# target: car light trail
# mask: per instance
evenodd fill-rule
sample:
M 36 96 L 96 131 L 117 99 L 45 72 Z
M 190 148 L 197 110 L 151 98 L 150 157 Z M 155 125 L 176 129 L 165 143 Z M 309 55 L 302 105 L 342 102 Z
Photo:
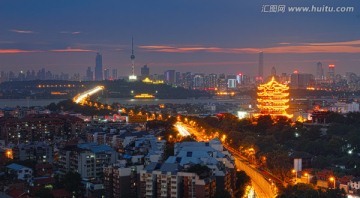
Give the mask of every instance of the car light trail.
M 86 97 L 90 96 L 104 89 L 104 86 L 98 86 L 85 92 L 81 94 L 79 94 L 73 98 L 73 100 L 75 103 L 79 103 L 83 101 Z
M 177 129 L 180 135 L 185 137 L 186 136 L 190 136 L 191 134 L 184 128 L 186 127 L 184 127 L 179 123 L 178 123 L 174 125 Z

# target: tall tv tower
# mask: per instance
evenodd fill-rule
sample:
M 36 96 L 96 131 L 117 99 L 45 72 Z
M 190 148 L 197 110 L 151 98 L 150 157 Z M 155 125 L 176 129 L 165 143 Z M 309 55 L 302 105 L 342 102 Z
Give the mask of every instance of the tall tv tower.
M 129 81 L 136 81 L 137 79 L 137 75 L 136 77 L 134 69 L 135 57 L 134 53 L 133 40 L 133 36 L 132 39 L 132 53 L 130 57 L 132 64 L 132 71 L 130 76 L 129 77 Z

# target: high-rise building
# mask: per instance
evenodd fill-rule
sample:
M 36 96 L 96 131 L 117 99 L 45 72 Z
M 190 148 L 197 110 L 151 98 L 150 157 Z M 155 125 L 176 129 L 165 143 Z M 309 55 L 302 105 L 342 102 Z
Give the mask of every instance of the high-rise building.
M 37 79 L 44 80 L 45 80 L 46 76 L 46 72 L 44 68 L 42 68 L 42 69 L 38 71 L 37 75 Z M 15 76 L 13 72 L 11 72 L 13 71 L 9 72 L 9 79 L 15 78 Z
M 193 81 L 191 72 L 186 72 L 182 74 L 183 84 L 182 82 L 182 87 L 190 89 L 193 87 Z
M 135 58 L 133 44 L 133 37 L 132 39 L 132 53 L 130 57 L 132 65 L 131 68 L 131 75 L 129 75 L 129 81 L 135 81 L 137 80 L 137 76 L 135 74 L 135 67 L 134 69 L 135 65 Z
M 227 91 L 227 82 L 225 76 L 225 74 L 220 74 L 218 80 L 218 87 L 219 91 Z
M 120 164 L 115 164 L 105 167 L 104 168 L 104 181 L 105 193 L 106 197 L 110 198 L 123 197 L 138 197 L 137 194 L 137 185 L 140 171 L 144 169 L 144 165 L 136 165 L 125 167 L 124 165 Z
M 316 76 L 316 80 L 324 80 L 324 71 L 322 67 L 322 63 L 320 62 L 317 63 Z
M 164 72 L 165 80 L 164 78 L 165 82 L 165 83 L 170 84 L 175 84 L 175 70 L 168 70 Z
M 228 79 L 228 88 L 232 89 L 236 88 L 237 84 L 236 81 L 237 83 L 236 79 Z
M 69 146 L 62 148 L 59 152 L 59 171 L 61 174 L 65 174 L 68 172 L 76 172 L 80 174 L 82 178 L 99 178 L 103 177 L 103 168 L 115 163 L 118 159 L 117 153 L 114 149 L 107 145 L 99 145 L 95 143 L 82 143 L 84 144 L 79 144 L 75 146 Z
M 218 87 L 218 81 L 217 74 L 209 74 L 208 77 L 209 75 L 208 80 L 207 87 L 211 89 L 214 89 Z
M 302 89 L 304 89 L 308 87 L 309 86 L 313 86 L 314 84 L 314 76 L 312 74 L 300 73 L 296 71 L 292 75 L 291 73 L 290 79 L 291 83 L 290 84 L 291 88 Z
M 271 72 L 271 76 L 276 76 L 276 68 L 274 67 L 272 67 Z
M 95 74 L 95 81 L 102 81 L 103 79 L 103 73 L 102 69 L 103 71 L 102 60 L 102 55 L 99 53 L 96 54 L 96 59 Z
M 204 87 L 204 75 L 202 74 L 195 74 L 194 79 L 194 85 L 193 83 L 194 89 L 203 89 Z
M 180 84 L 181 77 L 181 73 L 180 72 L 176 72 L 175 75 L 175 83 L 176 85 Z
M 264 68 L 263 52 L 262 51 L 259 53 L 259 57 L 258 70 L 258 76 L 260 80 L 262 80 L 264 76 L 263 72 Z
M 117 69 L 112 69 L 112 80 L 117 80 L 118 78 L 118 73 Z
M 328 79 L 330 80 L 334 80 L 335 78 L 335 65 L 333 64 L 329 64 L 328 69 L 329 69 L 328 72 Z
M 237 83 L 236 82 L 236 75 L 227 75 L 227 88 L 236 88 Z
M 104 68 L 104 79 L 106 80 L 110 80 L 111 76 L 110 78 L 110 71 L 107 67 L 105 70 Z
M 144 77 L 149 77 L 150 73 L 150 70 L 148 66 L 146 65 L 144 65 L 141 69 L 141 77 L 146 78 Z
M 93 81 L 93 74 L 94 76 L 92 69 L 91 71 L 91 67 L 88 67 L 86 71 L 86 81 Z
M 241 85 L 244 84 L 244 75 L 242 73 L 238 73 L 240 74 L 236 75 L 237 84 Z

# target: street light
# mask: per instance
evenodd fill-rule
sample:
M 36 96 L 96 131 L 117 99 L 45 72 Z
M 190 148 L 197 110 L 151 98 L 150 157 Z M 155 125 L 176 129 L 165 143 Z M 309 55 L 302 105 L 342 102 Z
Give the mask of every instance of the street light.
M 307 173 L 305 173 L 304 176 L 307 177 L 308 183 L 310 183 L 309 178 L 309 174 Z
M 336 186 L 336 181 L 335 177 L 330 177 L 329 179 L 332 183 L 333 181 L 333 187 L 335 190 Z
M 292 169 L 292 173 L 295 174 L 295 185 L 297 181 L 297 171 L 294 169 Z

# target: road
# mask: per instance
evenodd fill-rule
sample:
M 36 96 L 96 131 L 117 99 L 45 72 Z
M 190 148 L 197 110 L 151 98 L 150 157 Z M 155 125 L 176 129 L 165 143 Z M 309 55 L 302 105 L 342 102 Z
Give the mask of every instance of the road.
M 256 196 L 261 198 L 266 197 L 272 198 L 270 197 L 276 197 L 277 191 L 277 187 L 273 181 L 279 179 L 274 178 L 269 174 L 263 171 L 259 170 L 254 166 L 249 163 L 247 159 L 241 156 L 240 152 L 226 144 L 223 144 L 226 149 L 234 155 L 236 167 L 241 170 L 245 171 L 247 175 L 251 178 L 251 182 L 253 187 L 255 191 Z M 177 122 L 175 125 L 176 127 L 181 129 L 183 131 L 178 133 L 188 134 L 187 133 L 191 134 L 195 136 L 197 141 L 207 141 L 202 134 L 192 127 L 181 122 Z
M 83 93 L 79 94 L 73 98 L 73 100 L 75 103 L 79 103 L 83 102 L 83 100 L 89 96 L 90 96 L 104 89 L 104 86 L 96 86 L 95 88 L 88 90 Z

